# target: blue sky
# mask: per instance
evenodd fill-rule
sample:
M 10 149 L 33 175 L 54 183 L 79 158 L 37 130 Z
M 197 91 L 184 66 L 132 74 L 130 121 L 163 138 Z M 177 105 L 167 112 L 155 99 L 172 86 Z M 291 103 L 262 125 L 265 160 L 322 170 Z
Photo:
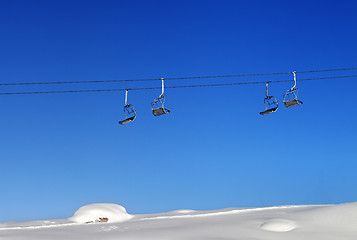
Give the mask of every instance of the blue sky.
M 260 85 L 166 90 L 166 107 L 173 111 L 168 115 L 154 118 L 150 111 L 150 102 L 160 94 L 160 90 L 129 91 L 129 101 L 136 107 L 138 116 L 135 122 L 120 127 L 117 122 L 123 118 L 124 92 L 1 96 L 1 116 L 0 221 L 18 221 L 69 217 L 81 206 L 92 203 L 107 202 L 121 204 L 131 213 L 151 213 L 182 209 L 209 209 L 297 204 L 321 204 L 357 201 L 357 193 L 354 189 L 357 183 L 356 123 L 357 115 L 355 103 L 357 80 L 345 79 L 298 82 L 299 97 L 305 104 L 291 109 L 283 108 L 282 97 L 285 91 L 291 87 L 291 83 L 271 84 L 269 92 L 277 97 L 281 107 L 276 113 L 265 116 L 258 115 L 264 109 L 265 85 Z M 0 1 L 0 8 L 0 83 L 152 78 L 298 71 L 352 67 L 357 67 L 357 3 L 352 1 L 133 1 Z M 160 81 L 152 83 L 117 83 L 26 87 L 2 86 L 0 92 L 124 88 L 161 85 Z M 293 78 L 289 75 L 276 77 L 251 77 L 227 80 L 223 79 L 188 80 L 166 82 L 166 86 L 227 81 L 265 81 Z M 304 78 L 356 74 L 357 70 L 349 72 L 298 74 L 297 78 Z

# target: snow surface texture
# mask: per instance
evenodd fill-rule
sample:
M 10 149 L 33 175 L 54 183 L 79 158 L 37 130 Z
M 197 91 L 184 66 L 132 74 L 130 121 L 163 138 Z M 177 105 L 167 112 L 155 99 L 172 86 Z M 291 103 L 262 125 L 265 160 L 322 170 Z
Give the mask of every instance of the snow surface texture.
M 129 215 L 122 206 L 113 204 L 94 204 L 82 207 L 70 219 L 62 219 L 42 221 L 0 223 L 0 240 L 72 240 L 92 240 L 96 239 L 107 240 L 115 239 L 128 240 L 229 240 L 237 239 L 252 240 L 314 240 L 318 239 L 329 240 L 357 240 L 357 203 L 346 203 L 348 204 L 309 206 L 284 206 L 261 208 L 241 209 L 237 208 L 208 211 L 180 210 L 166 213 L 141 215 Z M 98 222 L 102 218 L 107 218 L 107 222 Z M 92 222 L 87 224 L 84 222 Z

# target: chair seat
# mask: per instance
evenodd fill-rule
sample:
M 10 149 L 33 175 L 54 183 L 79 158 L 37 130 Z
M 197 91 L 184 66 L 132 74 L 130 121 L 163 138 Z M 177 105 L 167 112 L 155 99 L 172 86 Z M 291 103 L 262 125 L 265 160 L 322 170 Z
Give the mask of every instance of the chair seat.
M 264 115 L 275 112 L 277 111 L 278 107 L 274 107 L 276 108 L 267 109 L 266 111 L 262 112 L 259 113 L 262 115 Z
M 303 103 L 299 100 L 295 99 L 293 99 L 283 102 L 285 106 L 285 107 L 289 108 L 290 107 L 296 106 L 301 104 Z
M 166 109 L 165 109 L 162 107 L 154 109 L 153 108 L 152 112 L 154 116 L 159 116 L 170 112 L 170 110 Z
M 120 123 L 118 124 L 122 124 L 122 125 L 130 122 L 134 121 L 134 120 L 136 116 L 134 116 L 129 118 L 128 118 L 118 122 Z

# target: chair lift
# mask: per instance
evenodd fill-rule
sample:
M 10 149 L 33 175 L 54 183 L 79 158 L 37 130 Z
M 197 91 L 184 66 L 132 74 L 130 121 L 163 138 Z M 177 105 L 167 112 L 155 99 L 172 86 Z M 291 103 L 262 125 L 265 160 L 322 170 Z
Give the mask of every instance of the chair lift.
M 170 113 L 170 110 L 164 108 L 165 99 L 164 90 L 164 78 L 161 78 L 162 82 L 162 92 L 160 96 L 154 100 L 155 101 L 151 103 L 152 107 L 152 112 L 154 116 L 159 116 L 168 113 Z
M 294 75 L 294 86 L 286 92 L 283 99 L 283 104 L 284 102 L 285 107 L 289 108 L 290 107 L 296 106 L 302 104 L 303 102 L 297 99 L 298 89 L 297 87 L 296 89 L 296 73 L 295 71 L 291 73 L 295 74 Z
M 119 121 L 119 124 L 123 125 L 130 122 L 134 121 L 136 117 L 136 112 L 132 104 L 127 104 L 127 100 L 128 90 L 127 88 L 125 95 L 125 102 L 124 111 L 125 119 L 121 121 Z
M 269 82 L 266 82 L 266 98 L 264 100 L 265 111 L 264 112 L 260 112 L 261 115 L 265 115 L 271 113 L 276 112 L 278 108 L 278 103 L 275 97 L 273 96 L 268 96 L 268 86 Z

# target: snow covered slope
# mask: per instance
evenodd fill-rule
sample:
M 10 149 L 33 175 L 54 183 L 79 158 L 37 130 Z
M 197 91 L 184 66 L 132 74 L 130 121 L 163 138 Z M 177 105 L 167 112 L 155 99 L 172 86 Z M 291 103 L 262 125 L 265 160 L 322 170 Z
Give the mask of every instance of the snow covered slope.
M 115 239 L 128 240 L 137 240 L 141 239 L 150 240 L 229 240 L 237 239 L 252 240 L 314 240 L 318 239 L 331 240 L 357 240 L 357 203 L 347 203 L 349 204 L 309 206 L 283 206 L 262 208 L 240 209 L 228 209 L 208 211 L 179 210 L 167 213 L 144 215 L 129 215 L 122 206 L 113 204 L 94 204 L 80 208 L 71 218 L 45 221 L 35 221 L 19 223 L 0 223 L 0 240 L 57 240 L 92 240 L 96 239 L 107 240 Z M 84 222 L 92 222 L 87 224 Z

